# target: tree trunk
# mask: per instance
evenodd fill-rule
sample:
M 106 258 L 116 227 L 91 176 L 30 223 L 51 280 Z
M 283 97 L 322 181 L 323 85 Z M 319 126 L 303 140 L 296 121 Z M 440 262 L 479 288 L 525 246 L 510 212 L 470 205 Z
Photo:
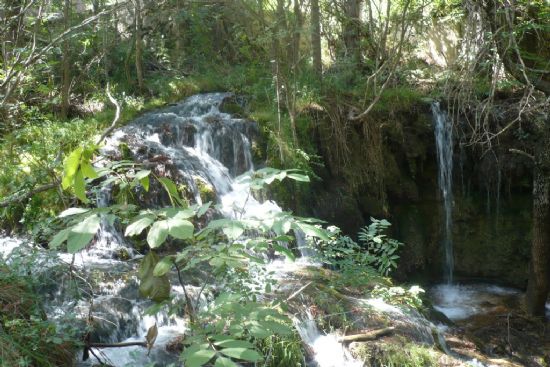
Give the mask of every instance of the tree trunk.
M 176 11 L 174 15 L 173 24 L 173 32 L 175 40 L 175 53 L 173 63 L 177 69 L 181 68 L 183 64 L 183 43 L 181 31 L 180 13 L 181 13 L 183 7 L 180 0 L 176 1 Z
M 62 76 L 61 99 L 61 119 L 67 119 L 70 105 L 70 87 L 71 83 L 70 60 L 70 42 L 68 38 L 63 42 L 62 51 L 63 56 L 62 67 Z M 70 29 L 71 7 L 71 0 L 64 0 L 64 26 L 65 30 Z
M 362 63 L 362 58 L 360 45 L 361 33 L 361 4 L 362 0 L 347 0 L 345 7 L 346 17 L 343 29 L 344 34 L 343 37 L 346 50 L 345 51 L 347 57 L 351 58 L 358 67 Z
M 144 87 L 143 66 L 143 36 L 142 34 L 143 24 L 141 4 L 141 0 L 135 0 L 135 49 L 135 63 L 138 85 L 139 93 L 143 93 L 145 89 Z
M 319 0 L 311 0 L 311 34 L 313 66 L 318 78 L 321 79 L 322 75 L 322 56 L 320 26 L 320 15 Z
M 526 298 L 526 308 L 529 313 L 536 316 L 545 316 L 545 306 L 550 290 L 550 126 L 544 126 L 544 138 L 537 150 L 535 157 L 535 161 L 533 187 L 533 241 L 531 249 L 531 259 L 529 275 L 529 280 Z M 546 125 L 550 124 L 549 120 Z

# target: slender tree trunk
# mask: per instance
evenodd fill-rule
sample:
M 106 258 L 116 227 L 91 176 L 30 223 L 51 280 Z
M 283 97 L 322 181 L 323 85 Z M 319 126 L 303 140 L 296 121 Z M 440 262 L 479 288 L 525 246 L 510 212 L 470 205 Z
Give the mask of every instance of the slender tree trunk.
M 70 95 L 71 77 L 70 64 L 71 60 L 70 49 L 70 42 L 68 39 L 63 42 L 62 47 L 63 60 L 62 61 L 62 75 L 61 98 L 61 119 L 65 119 L 68 117 L 68 113 L 70 105 Z M 71 0 L 64 0 L 64 26 L 65 30 L 70 29 L 71 17 Z
M 142 9 L 141 4 L 141 0 L 135 0 L 135 59 L 135 63 L 138 85 L 139 92 L 143 93 L 145 89 L 144 87 L 143 66 L 143 33 L 142 35 L 143 28 Z
M 183 43 L 181 31 L 180 13 L 182 9 L 182 5 L 180 0 L 176 1 L 176 10 L 173 21 L 173 30 L 175 41 L 175 46 L 174 65 L 178 68 L 183 65 Z
M 352 59 L 358 66 L 361 64 L 362 60 L 360 44 L 361 34 L 361 4 L 362 0 L 347 0 L 345 7 L 346 13 L 346 17 L 343 30 L 344 34 L 344 41 L 346 49 L 346 55 Z
M 320 13 L 319 0 L 311 0 L 311 43 L 313 63 L 313 67 L 319 79 L 321 79 L 322 75 L 322 59 L 320 19 Z
M 535 160 L 533 188 L 533 241 L 531 249 L 531 258 L 529 280 L 526 298 L 526 308 L 529 313 L 536 316 L 545 316 L 545 306 L 550 290 L 550 126 L 545 126 L 544 131 L 544 138 L 536 153 Z M 546 124 L 550 124 L 549 120 Z

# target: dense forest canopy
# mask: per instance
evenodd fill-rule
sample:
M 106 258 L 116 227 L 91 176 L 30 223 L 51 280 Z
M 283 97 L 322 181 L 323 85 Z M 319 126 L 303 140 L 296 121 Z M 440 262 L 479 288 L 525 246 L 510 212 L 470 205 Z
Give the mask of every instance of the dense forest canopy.
M 306 360 L 308 340 L 296 325 L 297 298 L 329 303 L 365 293 L 428 313 L 415 286 L 395 291 L 389 275 L 405 280 L 421 273 L 439 279 L 443 260 L 436 260 L 431 242 L 438 242 L 444 231 L 450 247 L 459 230 L 458 252 L 448 254 L 452 280 L 454 258 L 458 273 L 472 277 L 497 271 L 491 279 L 523 288 L 525 296 L 508 315 L 508 334 L 512 312 L 522 313 L 534 329 L 544 324 L 550 287 L 550 2 L 541 0 L 0 0 L 0 232 L 3 237 L 24 238 L 39 248 L 73 255 L 67 270 L 51 268 L 56 277 L 65 273 L 81 292 L 74 256 L 98 248 L 106 232 L 116 232 L 115 240 L 131 242 L 129 252 L 116 250 L 116 261 L 141 264 L 136 271 L 141 297 L 157 302 L 153 314 L 165 306 L 188 321 L 189 342 L 174 342 L 186 366 L 231 366 L 262 361 L 264 366 L 293 366 Z M 24 261 L 5 260 L 0 252 L 0 342 L 11 346 L 0 352 L 0 365 L 70 365 L 77 348 L 102 361 L 93 350 L 126 346 L 95 339 L 91 308 L 86 330 L 55 330 L 36 290 L 48 284 L 42 275 L 29 280 Z M 472 261 L 460 246 L 469 235 L 475 254 L 489 252 L 475 222 L 477 202 L 486 201 L 488 227 L 516 243 L 500 214 L 501 197 L 522 200 L 528 193 L 528 219 L 516 212 L 520 244 L 501 244 L 504 266 Z M 252 285 L 254 262 L 268 263 L 279 256 L 294 259 L 302 242 L 313 248 L 301 254 L 323 265 L 301 286 L 294 280 L 262 280 L 263 294 Z M 449 174 L 448 213 L 441 214 L 447 192 L 437 190 L 437 167 L 444 163 L 436 154 L 431 113 L 448 122 Z M 405 365 L 402 359 L 418 361 L 410 366 L 446 365 L 415 346 L 396 360 L 370 349 L 370 364 Z M 509 335 L 504 353 L 518 363 L 550 363 L 550 355 L 531 351 L 515 353 Z M 281 211 L 266 220 L 246 213 L 251 203 L 260 208 L 271 202 Z M 152 350 L 158 332 L 156 322 L 142 341 L 132 344 Z M 360 328 L 327 317 L 330 332 Z M 364 334 L 364 340 L 374 340 L 395 332 L 393 327 Z M 276 284 L 289 281 L 296 293 L 276 295 Z M 534 343 L 542 350 L 550 345 L 547 332 Z M 223 200 L 244 195 L 230 212 Z M 425 247 L 410 246 L 400 235 L 405 234 Z M 181 300 L 170 296 L 173 286 L 182 287 Z M 73 299 L 93 298 L 94 290 L 76 294 Z M 210 306 L 200 309 L 201 299 L 209 296 Z M 348 309 L 327 309 L 325 313 L 347 313 Z M 324 282 L 316 295 L 311 283 Z M 53 344 L 56 353 L 41 360 Z M 186 99 L 198 93 L 222 92 Z M 22 333 L 27 326 L 37 333 Z

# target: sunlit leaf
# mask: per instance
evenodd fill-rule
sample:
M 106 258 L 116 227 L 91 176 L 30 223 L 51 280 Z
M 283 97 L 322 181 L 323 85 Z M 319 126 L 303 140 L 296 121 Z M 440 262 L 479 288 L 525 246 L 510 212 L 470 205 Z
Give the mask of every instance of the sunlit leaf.
M 144 229 L 148 227 L 152 224 L 154 220 L 154 216 L 145 216 L 140 218 L 128 225 L 125 231 L 125 236 L 129 237 L 139 235 Z
M 244 348 L 223 348 L 220 352 L 230 357 L 247 361 L 252 362 L 258 362 L 264 358 L 256 351 L 252 349 Z
M 156 248 L 164 243 L 169 233 L 169 228 L 167 220 L 162 220 L 154 223 L 149 231 L 147 238 L 148 245 L 152 248 Z
M 58 215 L 59 218 L 63 218 L 71 216 L 88 212 L 91 209 L 85 208 L 69 208 Z
M 159 277 L 164 275 L 169 272 L 172 268 L 174 264 L 174 256 L 166 256 L 156 264 L 153 273 L 154 276 Z
M 189 239 L 193 237 L 194 228 L 193 224 L 189 221 L 182 219 L 175 218 L 171 218 L 167 220 L 170 235 L 175 238 L 184 240 Z
M 81 250 L 88 245 L 93 238 L 97 232 L 100 226 L 100 217 L 96 214 L 95 214 L 88 217 L 84 220 L 70 229 L 67 240 L 67 250 L 71 253 L 75 253 Z
M 238 367 L 240 366 L 228 358 L 219 356 L 216 360 L 214 367 Z

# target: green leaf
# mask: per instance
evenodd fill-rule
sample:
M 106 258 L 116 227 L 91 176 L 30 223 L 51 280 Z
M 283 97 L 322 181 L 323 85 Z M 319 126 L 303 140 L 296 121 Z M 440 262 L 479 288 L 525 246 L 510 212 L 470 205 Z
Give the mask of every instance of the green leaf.
M 293 261 L 295 260 L 295 256 L 294 255 L 289 249 L 284 247 L 284 246 L 274 243 L 272 246 L 274 250 L 285 255 L 288 258 Z
M 202 366 L 207 363 L 215 356 L 216 352 L 212 350 L 199 349 L 190 353 L 185 356 L 185 367 L 198 367 Z
M 225 357 L 221 357 L 221 356 L 217 358 L 214 367 L 239 367 L 239 365 L 229 359 Z
M 100 226 L 100 217 L 96 214 L 90 216 L 83 221 L 71 228 L 67 240 L 67 250 L 71 253 L 75 253 L 81 250 L 88 245 L 95 235 Z
M 294 229 L 298 229 L 303 231 L 306 235 L 313 237 L 316 237 L 326 241 L 329 241 L 329 236 L 327 235 L 327 231 L 321 228 L 319 228 L 313 225 L 299 222 L 295 222 L 293 226 Z
M 158 256 L 151 250 L 142 260 L 139 268 L 138 275 L 140 282 L 139 292 L 143 296 L 151 299 L 157 302 L 161 302 L 169 298 L 170 294 L 170 283 L 168 278 L 166 275 L 157 277 L 153 275 L 155 267 L 159 262 Z
M 83 149 L 82 147 L 78 147 L 78 148 L 71 152 L 64 162 L 64 173 L 62 181 L 62 186 L 65 190 L 69 188 L 73 182 L 74 177 L 79 167 L 81 155 L 82 155 Z
M 151 171 L 149 170 L 142 170 L 140 171 L 139 171 L 135 174 L 134 179 L 135 181 L 139 181 L 142 186 L 147 193 L 149 191 L 150 183 L 150 178 L 149 178 Z
M 245 348 L 226 348 L 219 351 L 229 357 L 240 359 L 251 362 L 256 362 L 261 361 L 263 357 L 256 351 L 251 349 Z
M 279 220 L 278 220 L 274 223 L 272 228 L 275 233 L 279 236 L 287 234 L 290 230 L 291 229 L 292 221 L 288 218 L 283 218 Z
M 156 248 L 163 244 L 168 236 L 169 230 L 168 222 L 166 220 L 162 220 L 154 223 L 149 231 L 147 238 L 148 245 L 152 248 Z
M 75 194 L 75 196 L 79 199 L 84 203 L 88 203 L 89 201 L 86 196 L 84 175 L 81 170 L 78 170 L 74 177 L 74 183 L 73 187 Z
M 126 228 L 125 232 L 125 236 L 129 237 L 139 235 L 144 229 L 148 227 L 152 224 L 154 220 L 154 216 L 148 215 L 150 216 L 145 216 L 140 218 L 133 222 Z
M 174 264 L 174 260 L 175 256 L 166 256 L 156 264 L 153 273 L 154 276 L 159 277 L 164 275 L 169 272 L 172 268 Z
M 295 173 L 289 173 L 288 172 L 287 177 L 296 181 L 303 182 L 310 182 L 310 178 L 306 175 L 299 174 Z
M 236 239 L 241 236 L 244 232 L 244 227 L 241 222 L 235 221 L 229 221 L 226 225 L 222 230 L 225 235 L 230 239 Z
M 187 219 L 191 218 L 195 215 L 195 211 L 193 209 L 189 208 L 184 208 L 186 209 L 177 209 L 173 212 L 175 213 L 170 213 L 169 217 L 170 217 L 174 219 Z
M 169 233 L 172 237 L 183 240 L 188 239 L 193 237 L 194 228 L 193 224 L 189 221 L 182 219 L 172 218 L 167 220 L 168 223 Z
M 90 163 L 91 162 L 83 162 L 81 165 L 81 170 L 85 178 L 86 177 L 92 179 L 99 177 L 98 174 L 94 168 Z
M 70 228 L 66 228 L 58 232 L 52 239 L 49 243 L 49 247 L 52 249 L 57 249 L 63 242 L 67 240 L 70 230 Z
M 179 192 L 175 183 L 171 180 L 167 178 L 163 177 L 162 177 L 157 180 L 163 185 L 163 186 L 169 195 L 171 201 L 173 205 L 178 204 L 182 206 L 184 205 L 183 201 L 180 196 Z
M 210 202 L 207 203 L 201 206 L 197 211 L 197 217 L 201 217 L 205 214 L 212 204 L 211 200 Z
M 214 342 L 215 345 L 222 348 L 254 348 L 253 344 L 247 341 L 241 340 L 230 339 L 226 340 L 223 340 L 218 342 Z
M 71 216 L 88 212 L 91 209 L 83 208 L 69 208 L 58 215 L 59 218 L 63 218 Z

